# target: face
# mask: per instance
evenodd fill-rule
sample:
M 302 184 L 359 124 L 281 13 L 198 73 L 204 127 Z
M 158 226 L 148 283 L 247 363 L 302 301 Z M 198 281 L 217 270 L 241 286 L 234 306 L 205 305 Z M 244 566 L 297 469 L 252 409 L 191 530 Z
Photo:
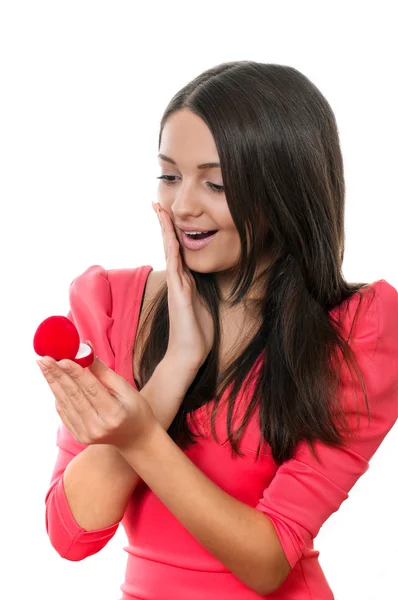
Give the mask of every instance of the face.
M 235 269 L 238 262 L 241 246 L 239 235 L 231 216 L 223 189 L 223 183 L 220 167 L 197 168 L 204 163 L 219 163 L 219 157 L 213 137 L 208 127 L 202 119 L 187 109 L 183 109 L 171 115 L 167 120 L 163 130 L 159 152 L 164 158 L 158 158 L 161 172 L 158 188 L 158 201 L 171 217 L 180 246 L 180 251 L 188 268 L 201 273 L 215 273 L 220 292 L 221 304 L 227 308 L 231 302 L 226 300 L 234 279 Z M 183 231 L 187 228 L 205 231 L 219 230 L 209 243 L 199 250 L 192 250 L 185 247 L 183 240 Z M 247 296 L 247 301 L 260 299 L 264 291 L 254 284 Z M 268 257 L 255 271 L 258 275 L 268 263 Z M 221 187 L 221 192 L 213 188 Z
M 222 273 L 229 270 L 237 263 L 240 250 L 240 239 L 231 216 L 223 189 L 223 182 L 220 167 L 198 168 L 200 164 L 214 162 L 219 163 L 219 158 L 214 140 L 209 129 L 202 119 L 187 109 L 176 112 L 169 117 L 163 129 L 159 153 L 173 160 L 175 164 L 161 158 L 158 159 L 163 179 L 159 179 L 158 192 L 158 200 L 163 209 L 167 211 L 172 219 L 186 265 L 191 269 L 203 273 Z M 199 250 L 192 250 L 185 247 L 183 241 L 183 231 L 187 228 L 206 231 L 219 230 L 209 243 Z M 220 187 L 222 192 L 216 191 L 213 187 Z

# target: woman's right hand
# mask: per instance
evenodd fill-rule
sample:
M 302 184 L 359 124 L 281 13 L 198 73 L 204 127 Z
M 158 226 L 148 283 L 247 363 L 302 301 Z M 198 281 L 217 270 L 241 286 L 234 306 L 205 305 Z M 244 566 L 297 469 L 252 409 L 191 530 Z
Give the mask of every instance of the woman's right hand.
M 180 245 L 171 219 L 167 212 L 162 209 L 159 204 L 151 203 L 157 214 L 161 225 L 166 262 L 166 277 L 168 289 L 169 329 L 169 340 L 165 357 L 188 369 L 198 370 L 205 361 L 214 343 L 214 328 L 212 316 L 203 302 L 197 291 L 195 280 L 190 271 L 183 266 L 180 251 Z

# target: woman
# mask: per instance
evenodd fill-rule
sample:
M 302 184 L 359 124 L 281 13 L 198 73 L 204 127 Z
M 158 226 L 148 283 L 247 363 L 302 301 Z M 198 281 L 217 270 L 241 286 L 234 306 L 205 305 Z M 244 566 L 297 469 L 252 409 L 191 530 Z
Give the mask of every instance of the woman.
M 54 394 L 62 422 L 57 437 L 59 452 L 46 499 L 46 530 L 55 549 L 67 560 L 81 560 L 101 550 L 122 524 L 128 537 L 126 579 L 122 585 L 123 599 L 240 599 L 331 600 L 334 596 L 320 565 L 313 541 L 325 520 L 340 507 L 396 420 L 398 328 L 398 293 L 385 279 L 370 284 L 346 282 L 342 273 L 344 250 L 344 176 L 337 126 L 331 108 L 318 89 L 294 67 L 242 61 L 223 63 L 199 75 L 172 98 L 160 126 L 158 211 L 166 258 L 166 270 L 154 272 L 151 266 L 110 270 L 94 264 L 70 284 L 70 316 L 83 339 L 90 338 L 98 358 L 87 370 L 70 361 L 51 362 L 44 374 Z

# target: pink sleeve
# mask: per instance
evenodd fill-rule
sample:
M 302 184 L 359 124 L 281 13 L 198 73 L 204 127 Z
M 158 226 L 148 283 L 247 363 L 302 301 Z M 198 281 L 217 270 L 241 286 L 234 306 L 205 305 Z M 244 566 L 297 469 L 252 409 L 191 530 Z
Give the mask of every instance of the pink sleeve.
M 376 296 L 365 311 L 365 298 L 363 299 L 349 343 L 355 353 L 366 384 L 371 420 L 368 426 L 368 415 L 362 389 L 353 370 L 354 385 L 345 362 L 341 370 L 340 389 L 342 403 L 353 429 L 357 429 L 359 422 L 359 431 L 348 447 L 335 449 L 320 443 L 314 443 L 321 465 L 311 453 L 306 442 L 298 444 L 294 457 L 281 465 L 269 487 L 265 489 L 255 509 L 265 513 L 273 524 L 285 554 L 292 569 L 301 558 L 306 547 L 317 535 L 322 525 L 340 506 L 348 498 L 348 494 L 359 478 L 369 469 L 369 461 L 397 420 L 398 412 L 398 297 L 396 289 L 383 279 L 372 284 Z M 359 299 L 358 292 L 348 300 L 348 310 L 343 322 L 346 340 Z M 357 389 L 357 402 L 354 396 Z
M 49 488 L 45 498 L 46 529 L 52 545 L 61 557 L 76 562 L 100 551 L 115 534 L 120 522 L 100 530 L 87 531 L 79 526 L 72 514 L 66 497 L 63 482 L 63 474 L 69 462 L 87 447 L 76 440 L 62 422 L 57 430 L 56 443 L 59 449 Z M 113 322 L 111 292 L 106 270 L 102 266 L 95 265 L 90 267 L 71 283 L 69 291 L 70 310 L 67 315 L 76 325 L 82 342 L 91 341 L 100 359 L 111 368 L 114 368 L 115 357 L 111 344 L 111 334 Z

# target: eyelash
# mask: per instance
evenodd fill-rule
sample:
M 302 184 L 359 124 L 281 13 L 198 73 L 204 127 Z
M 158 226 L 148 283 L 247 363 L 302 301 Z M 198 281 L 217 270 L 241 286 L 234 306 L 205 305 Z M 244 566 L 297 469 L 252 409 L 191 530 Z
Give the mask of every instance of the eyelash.
M 176 176 L 173 176 L 163 175 L 159 177 L 156 178 L 164 181 L 162 182 L 167 185 L 172 185 L 176 182 L 174 181 L 170 181 L 170 178 L 174 178 L 174 180 Z M 218 186 L 215 184 L 208 182 L 207 183 L 207 184 L 214 192 L 219 193 L 223 193 L 224 191 L 224 186 Z

